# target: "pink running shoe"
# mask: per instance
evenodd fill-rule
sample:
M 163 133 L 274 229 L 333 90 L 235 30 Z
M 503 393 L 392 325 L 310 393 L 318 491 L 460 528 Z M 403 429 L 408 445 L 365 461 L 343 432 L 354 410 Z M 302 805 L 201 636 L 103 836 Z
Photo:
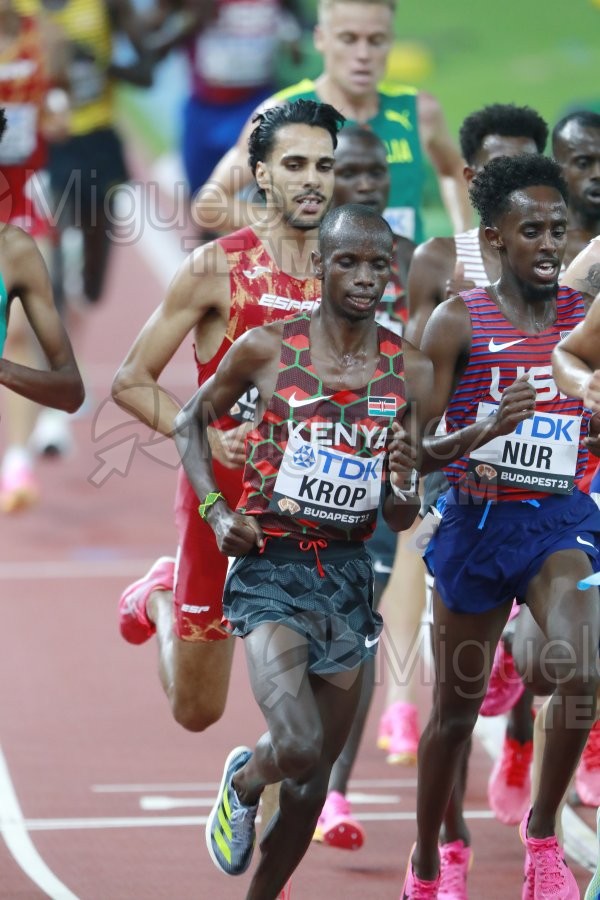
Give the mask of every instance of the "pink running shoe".
M 0 487 L 0 510 L 5 513 L 13 513 L 23 511 L 38 502 L 40 494 L 38 483 L 31 466 L 24 461 L 19 461 L 5 468 L 3 472 Z
M 506 712 L 513 708 L 524 692 L 525 688 L 520 676 L 516 670 L 513 658 L 505 649 L 504 643 L 501 639 L 497 646 L 486 694 L 479 712 L 484 716 L 495 716 Z
M 580 893 L 575 877 L 566 864 L 563 851 L 554 835 L 540 839 L 527 837 L 527 830 L 530 814 L 528 809 L 521 823 L 519 831 L 522 842 L 525 846 L 528 857 L 526 861 L 526 876 L 522 897 L 529 897 L 526 893 L 528 881 L 529 867 L 533 869 L 533 897 L 537 900 L 580 900 Z
M 387 709 L 385 714 L 387 718 L 389 733 L 389 738 L 387 744 L 387 763 L 394 765 L 415 765 L 417 761 L 417 755 L 420 733 L 419 734 L 418 711 L 415 705 L 398 701 Z
M 433 881 L 428 881 L 420 879 L 415 875 L 412 866 L 412 854 L 414 850 L 414 845 L 409 857 L 404 885 L 399 900 L 437 900 L 440 886 L 441 874 Z
M 141 644 L 148 640 L 155 632 L 155 624 L 148 619 L 146 605 L 147 601 L 153 590 L 161 588 L 165 590 L 172 590 L 174 583 L 175 560 L 171 557 L 160 557 L 143 577 L 129 585 L 122 594 L 119 601 L 119 624 L 121 634 L 126 641 L 133 644 Z
M 575 774 L 575 785 L 578 796 L 583 805 L 594 807 L 600 806 L 600 719 L 594 723 Z
M 521 900 L 535 900 L 535 867 L 532 859 L 528 851 L 526 849 L 524 872 L 524 877 L 522 891 Z
M 467 885 L 467 876 L 473 861 L 473 854 L 471 848 L 465 845 L 461 839 L 450 843 L 440 845 L 440 880 L 438 892 L 438 900 L 468 900 Z
M 492 770 L 488 783 L 488 801 L 491 809 L 498 820 L 507 825 L 518 825 L 530 806 L 531 777 L 530 772 L 533 750 L 533 741 L 528 741 L 524 745 L 513 739 L 505 737 L 502 750 Z
M 332 847 L 348 850 L 357 850 L 361 848 L 365 840 L 365 831 L 351 815 L 350 805 L 345 796 L 336 791 L 329 791 L 316 827 L 313 840 L 324 843 Z

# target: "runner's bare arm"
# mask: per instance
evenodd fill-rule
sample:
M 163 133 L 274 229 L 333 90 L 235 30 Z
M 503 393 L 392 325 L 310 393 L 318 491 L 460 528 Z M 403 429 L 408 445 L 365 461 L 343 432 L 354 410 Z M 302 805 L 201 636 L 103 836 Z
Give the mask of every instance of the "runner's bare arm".
M 484 421 L 474 423 L 459 430 L 440 435 L 433 433 L 443 412 L 450 400 L 469 359 L 472 333 L 470 317 L 462 298 L 456 297 L 445 302 L 435 310 L 426 328 L 422 343 L 422 350 L 431 359 L 434 369 L 433 403 L 436 407 L 435 412 L 427 426 L 427 435 L 423 442 L 423 462 L 422 469 L 424 473 L 434 471 L 467 454 L 500 435 L 511 433 L 521 421 L 532 417 L 535 406 L 535 390 L 528 381 L 528 373 L 518 378 L 504 390 L 497 412 Z
M 600 291 L 600 238 L 596 238 L 588 243 L 580 253 L 573 260 L 560 280 L 561 283 L 581 292 L 590 303 Z
M 84 388 L 70 342 L 54 304 L 50 279 L 46 266 L 34 240 L 19 228 L 4 225 L 0 240 L 0 266 L 9 299 L 19 297 L 25 313 L 48 362 L 50 370 L 38 370 L 14 363 L 6 359 L 0 359 L 0 384 L 37 403 L 71 412 L 78 409 L 84 398 Z
M 406 338 L 416 347 L 420 346 L 425 326 L 435 308 L 446 299 L 446 281 L 451 276 L 455 262 L 454 240 L 450 238 L 433 238 L 417 247 L 414 253 L 409 271 L 408 290 L 408 305 L 409 317 L 406 330 Z
M 227 412 L 244 392 L 255 385 L 259 392 L 258 416 L 268 402 L 274 389 L 281 344 L 281 323 L 252 329 L 234 343 L 221 362 L 214 376 L 203 385 L 181 410 L 176 419 L 175 441 L 187 476 L 196 494 L 202 501 L 219 492 L 213 472 L 209 430 L 211 423 Z M 253 524 L 247 525 L 251 518 L 234 514 L 223 498 L 208 509 L 205 517 L 215 532 L 220 550 L 231 555 L 239 555 L 247 551 L 257 540 Z
M 600 292 L 590 307 L 585 319 L 564 339 L 558 344 L 553 353 L 553 373 L 555 381 L 560 390 L 568 395 L 582 398 L 585 406 L 595 412 L 600 412 Z
M 261 205 L 253 201 L 253 190 L 248 197 L 245 191 L 255 183 L 248 162 L 248 138 L 255 126 L 252 121 L 255 114 L 263 109 L 274 106 L 277 102 L 272 98 L 268 98 L 247 121 L 236 143 L 221 159 L 206 182 L 198 191 L 192 201 L 192 217 L 198 226 L 212 233 L 223 234 L 261 221 Z
M 464 163 L 457 146 L 451 136 L 439 101 L 432 95 L 425 92 L 418 92 L 418 110 L 419 132 L 422 145 L 436 172 L 443 201 L 455 233 L 459 233 L 466 230 L 472 226 L 473 212 L 469 199 L 466 183 L 463 175 Z
M 219 348 L 228 323 L 230 299 L 229 274 L 225 255 L 219 244 L 211 243 L 203 246 L 187 257 L 175 277 L 164 300 L 146 323 L 116 374 L 112 386 L 112 396 L 116 403 L 141 421 L 164 435 L 171 435 L 180 403 L 159 386 L 159 376 L 189 333 L 194 331 L 198 356 L 203 361 L 210 359 Z

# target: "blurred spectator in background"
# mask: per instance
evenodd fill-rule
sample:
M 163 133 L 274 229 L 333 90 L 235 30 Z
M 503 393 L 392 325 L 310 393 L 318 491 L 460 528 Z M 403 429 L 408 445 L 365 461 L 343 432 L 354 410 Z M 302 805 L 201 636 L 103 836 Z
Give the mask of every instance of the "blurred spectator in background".
M 62 34 L 67 44 L 67 81 L 70 121 L 68 138 L 50 145 L 48 163 L 53 221 L 56 225 L 57 237 L 52 269 L 56 302 L 64 316 L 68 300 L 67 325 L 72 334 L 82 328 L 82 303 L 94 303 L 100 299 L 104 286 L 114 225 L 113 207 L 114 187 L 127 180 L 128 174 L 121 141 L 114 127 L 114 85 L 117 78 L 142 86 L 151 84 L 152 59 L 142 43 L 143 29 L 141 21 L 128 0 L 13 0 L 20 14 L 51 22 Z M 69 449 L 71 441 L 67 418 L 59 412 L 46 409 L 39 417 L 32 439 L 34 448 L 41 453 L 63 453 Z M 136 62 L 128 66 L 118 66 L 113 60 L 113 38 L 118 30 L 126 35 L 138 55 Z M 72 271 L 65 271 L 66 248 Z
M 19 15 L 11 0 L 0 0 L 0 107 L 4 108 L 6 129 L 0 144 L 0 223 L 18 226 L 35 239 L 46 262 L 50 254 L 50 226 L 39 201 L 44 195 L 39 175 L 47 161 L 46 138 L 55 139 L 66 136 L 68 124 L 65 114 L 60 109 L 67 95 L 57 85 L 64 84 L 66 72 L 66 46 L 49 22 L 42 22 L 33 17 Z M 4 512 L 12 512 L 28 507 L 37 500 L 39 492 L 28 444 L 37 413 L 37 406 L 20 394 L 10 391 L 4 393 L 4 432 L 6 447 L 0 471 L 0 509 Z M 19 295 L 11 301 L 10 327 L 5 347 L 4 357 L 21 366 L 35 367 L 40 357 L 40 349 L 28 322 Z
M 194 194 L 207 179 L 218 162 L 236 141 L 242 128 L 254 109 L 274 92 L 277 55 L 283 43 L 289 50 L 295 62 L 300 61 L 300 46 L 301 28 L 298 20 L 296 0 L 159 0 L 159 6 L 148 21 L 155 30 L 148 41 L 152 51 L 161 57 L 174 48 L 183 47 L 189 60 L 191 89 L 184 106 L 181 152 L 190 194 Z
M 263 106 L 304 98 L 330 103 L 344 115 L 348 123 L 367 125 L 385 142 L 391 177 L 391 188 L 386 217 L 395 232 L 417 242 L 423 239 L 421 209 L 424 178 L 424 154 L 429 158 L 437 175 L 443 200 L 455 231 L 463 231 L 471 224 L 472 214 L 462 173 L 464 165 L 457 147 L 450 135 L 439 102 L 431 95 L 403 85 L 383 82 L 388 56 L 393 44 L 395 0 L 319 0 L 318 21 L 314 34 L 315 46 L 323 54 L 323 72 L 314 82 L 307 79 L 271 97 Z M 260 213 L 259 208 L 249 205 L 240 193 L 251 184 L 252 178 L 247 162 L 247 140 L 252 127 L 249 120 L 234 146 L 219 163 L 197 196 L 194 206 L 194 217 L 201 227 L 226 231 L 252 222 Z

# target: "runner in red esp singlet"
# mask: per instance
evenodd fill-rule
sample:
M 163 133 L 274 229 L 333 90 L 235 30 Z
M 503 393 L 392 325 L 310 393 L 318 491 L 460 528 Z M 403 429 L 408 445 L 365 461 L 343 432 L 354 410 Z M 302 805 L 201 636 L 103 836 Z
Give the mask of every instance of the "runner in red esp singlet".
M 305 100 L 261 113 L 248 144 L 249 153 L 258 188 L 265 193 L 265 223 L 201 246 L 190 255 L 176 276 L 163 303 L 147 323 L 117 374 L 112 392 L 116 402 L 166 436 L 172 437 L 179 404 L 161 389 L 157 378 L 188 334 L 193 333 L 200 383 L 205 383 L 234 339 L 251 326 L 314 309 L 321 290 L 314 277 L 311 253 L 317 249 L 317 228 L 330 203 L 334 184 L 333 159 L 341 117 L 332 107 Z M 178 573 L 173 557 L 161 557 L 145 576 L 126 589 L 119 602 L 121 634 L 130 643 L 143 643 L 156 632 L 159 644 L 161 681 L 177 721 L 190 730 L 201 731 L 221 716 L 226 700 L 234 644 L 221 626 L 222 592 L 227 567 L 210 530 L 198 515 L 198 500 L 182 479 L 177 492 L 176 515 L 180 536 Z M 219 486 L 234 506 L 240 496 L 244 446 L 235 427 L 253 420 L 253 397 L 242 390 L 210 433 L 213 459 L 218 460 Z

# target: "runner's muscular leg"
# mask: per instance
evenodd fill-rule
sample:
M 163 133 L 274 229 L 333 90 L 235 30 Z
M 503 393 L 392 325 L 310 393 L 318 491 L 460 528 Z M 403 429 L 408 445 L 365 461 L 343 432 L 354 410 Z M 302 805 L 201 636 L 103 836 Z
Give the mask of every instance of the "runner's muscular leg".
M 282 780 L 279 814 L 275 816 L 261 843 L 262 857 L 249 890 L 248 898 L 267 900 L 278 895 L 309 846 L 326 793 L 330 771 L 349 733 L 360 696 L 362 669 L 323 678 L 307 673 L 307 644 L 301 636 L 282 625 L 270 624 L 258 627 L 245 641 L 252 687 L 270 730 L 261 738 L 252 758 L 233 780 L 242 802 L 255 802 L 264 784 Z
M 577 582 L 591 574 L 592 568 L 588 558 L 581 550 L 559 550 L 546 559 L 538 574 L 530 582 L 526 600 L 535 620 L 548 639 L 550 651 L 547 662 L 549 676 L 556 684 L 547 712 L 547 732 L 538 792 L 531 815 L 528 832 L 531 837 L 545 837 L 554 833 L 556 813 L 585 744 L 589 730 L 595 719 L 596 697 L 599 682 L 598 663 L 598 642 L 600 634 L 600 608 L 598 589 L 594 587 L 582 592 L 577 590 Z
M 234 637 L 215 641 L 185 641 L 176 636 L 173 626 L 173 595 L 171 591 L 156 590 L 151 594 L 148 605 L 149 618 L 155 623 L 159 652 L 159 677 L 170 704 L 174 718 L 183 727 L 192 732 L 203 731 L 221 717 L 225 707 L 231 671 L 235 641 Z
M 413 857 L 414 871 L 420 878 L 431 880 L 436 877 L 439 869 L 438 840 L 443 819 L 457 775 L 458 766 L 463 756 L 465 745 L 472 733 L 488 682 L 494 651 L 510 612 L 511 601 L 482 614 L 460 614 L 451 612 L 443 603 L 434 586 L 433 603 L 434 613 L 433 636 L 434 657 L 436 662 L 436 676 L 433 709 L 419 745 L 418 770 L 428 776 L 419 778 L 417 797 L 418 841 Z

